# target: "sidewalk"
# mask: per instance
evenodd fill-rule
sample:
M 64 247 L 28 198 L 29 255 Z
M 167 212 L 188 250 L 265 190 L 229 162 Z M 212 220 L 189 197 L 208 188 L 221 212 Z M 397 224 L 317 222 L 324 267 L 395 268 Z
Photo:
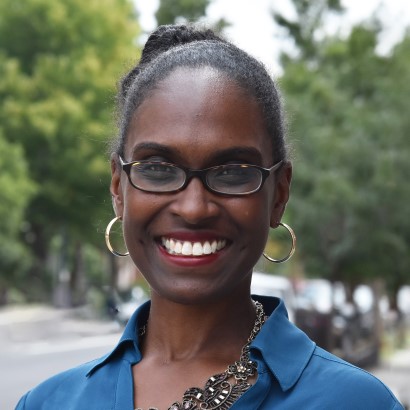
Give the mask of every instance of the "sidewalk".
M 398 368 L 409 369 L 410 372 L 410 347 L 400 349 L 395 352 L 384 364 L 384 366 Z M 409 383 L 409 388 L 410 386 L 410 377 L 408 381 Z
M 53 339 L 68 339 L 98 335 L 104 335 L 118 333 L 122 330 L 119 324 L 115 321 L 91 319 L 86 309 L 56 309 L 50 306 L 44 305 L 30 305 L 24 306 L 8 307 L 0 309 L 0 346 L 5 347 L 6 345 L 20 343 L 32 343 L 38 341 Z
M 49 306 L 41 305 L 32 305 L 0 308 L 0 378 L 2 382 L 0 386 L 0 409 L 13 409 L 19 399 L 24 393 L 44 380 L 55 374 L 106 354 L 117 344 L 123 329 L 117 322 L 105 320 L 99 320 L 86 309 L 55 309 Z
M 387 385 L 401 402 L 406 409 L 410 409 L 410 388 L 409 390 L 410 382 L 410 346 L 405 349 L 397 350 L 390 358 L 386 360 L 378 367 L 369 371 Z

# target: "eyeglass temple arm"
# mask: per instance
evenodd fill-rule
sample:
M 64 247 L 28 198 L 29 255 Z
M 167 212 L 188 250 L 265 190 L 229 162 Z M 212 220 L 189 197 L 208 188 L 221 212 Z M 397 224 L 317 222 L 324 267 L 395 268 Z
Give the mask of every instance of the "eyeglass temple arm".
M 283 163 L 284 161 L 282 160 L 278 162 L 271 167 L 266 169 L 267 170 L 270 172 L 276 171 Z

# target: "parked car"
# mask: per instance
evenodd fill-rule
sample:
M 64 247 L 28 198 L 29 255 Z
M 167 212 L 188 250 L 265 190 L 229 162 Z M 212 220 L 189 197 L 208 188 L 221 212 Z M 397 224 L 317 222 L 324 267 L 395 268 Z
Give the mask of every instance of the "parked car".
M 293 287 L 291 282 L 288 278 L 281 276 L 258 272 L 253 272 L 251 287 L 251 293 L 256 295 L 267 296 L 275 296 L 284 300 L 290 320 L 294 322 L 295 318 L 295 307 L 296 299 Z
M 136 286 L 131 289 L 130 297 L 125 300 L 118 303 L 116 307 L 117 309 L 116 317 L 115 318 L 120 324 L 125 325 L 131 317 L 137 308 L 149 299 L 149 296 L 145 289 L 139 286 Z
M 397 296 L 397 302 L 398 308 L 401 314 L 405 315 L 410 317 L 410 285 L 403 285 L 399 290 Z
M 362 284 L 353 295 L 353 302 L 348 300 L 345 287 L 341 282 L 333 283 L 324 279 L 311 279 L 303 282 L 298 290 L 297 297 L 297 306 L 295 318 L 296 325 L 304 331 L 321 347 L 352 363 L 362 366 L 373 365 L 377 363 L 379 356 L 379 342 L 376 327 L 376 319 L 373 308 L 375 300 L 370 288 Z

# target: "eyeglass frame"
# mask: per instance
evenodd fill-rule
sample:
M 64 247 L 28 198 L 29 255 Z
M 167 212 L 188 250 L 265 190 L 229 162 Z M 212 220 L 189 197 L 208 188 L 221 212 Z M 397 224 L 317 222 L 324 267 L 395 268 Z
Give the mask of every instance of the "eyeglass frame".
M 261 190 L 266 180 L 270 175 L 273 172 L 277 171 L 283 163 L 282 159 L 270 167 L 266 168 L 257 165 L 244 163 L 232 164 L 224 164 L 202 169 L 191 169 L 186 167 L 163 161 L 138 160 L 129 162 L 125 162 L 120 155 L 118 155 L 122 169 L 126 174 L 130 183 L 134 188 L 144 192 L 159 194 L 166 194 L 179 192 L 184 190 L 190 182 L 192 178 L 197 177 L 200 179 L 203 185 L 209 192 L 220 195 L 233 196 L 243 196 L 255 193 Z M 185 174 L 185 180 L 182 186 L 176 189 L 168 191 L 157 191 L 147 190 L 137 186 L 132 181 L 130 172 L 133 165 L 138 163 L 145 164 L 150 164 L 148 163 L 166 165 L 181 169 Z M 261 181 L 259 187 L 251 191 L 243 193 L 228 193 L 217 191 L 209 186 L 206 177 L 208 171 L 233 165 L 237 165 L 243 167 L 249 167 L 257 169 L 261 172 Z

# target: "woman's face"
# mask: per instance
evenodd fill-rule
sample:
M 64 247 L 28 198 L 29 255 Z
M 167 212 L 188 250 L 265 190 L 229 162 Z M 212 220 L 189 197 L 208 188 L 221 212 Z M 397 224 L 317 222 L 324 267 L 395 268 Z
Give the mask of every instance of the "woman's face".
M 161 194 L 142 192 L 132 187 L 125 174 L 112 161 L 113 175 L 111 189 L 114 198 L 117 215 L 122 217 L 125 241 L 131 257 L 152 288 L 154 297 L 160 297 L 181 303 L 202 303 L 224 297 L 234 292 L 249 292 L 251 271 L 263 251 L 270 225 L 280 221 L 288 196 L 291 171 L 289 164 L 270 175 L 259 192 L 244 196 L 224 196 L 209 192 L 198 178 L 193 178 L 185 189 L 179 192 Z M 228 163 L 246 163 L 269 167 L 273 165 L 271 142 L 265 128 L 261 112 L 254 99 L 223 75 L 211 68 L 191 69 L 181 68 L 176 70 L 160 83 L 139 107 L 134 115 L 127 138 L 124 161 L 141 160 L 163 161 L 193 169 L 200 169 Z M 175 254 L 164 246 L 167 242 L 189 250 L 190 246 L 196 246 L 202 256 Z M 221 248 L 214 253 L 204 255 L 207 244 Z

